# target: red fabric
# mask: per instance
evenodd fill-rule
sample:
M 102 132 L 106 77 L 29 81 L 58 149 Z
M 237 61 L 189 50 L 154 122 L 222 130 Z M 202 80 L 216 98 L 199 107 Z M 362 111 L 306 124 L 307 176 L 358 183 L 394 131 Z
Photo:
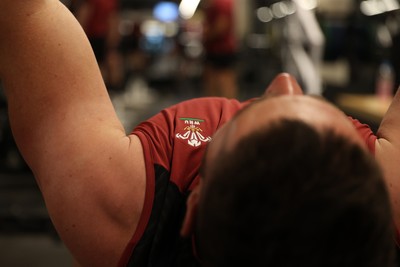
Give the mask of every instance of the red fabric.
M 349 117 L 349 118 L 355 127 L 361 137 L 364 141 L 368 148 L 370 152 L 374 155 L 375 155 L 375 143 L 377 139 L 376 135 L 375 135 L 367 124 L 364 124 L 360 122 L 356 119 Z
M 217 20 L 222 16 L 226 17 L 230 23 L 228 29 L 221 34 L 216 37 L 209 40 L 205 42 L 205 48 L 207 53 L 216 54 L 230 54 L 235 52 L 237 48 L 236 43 L 235 31 L 234 22 L 234 5 L 232 0 L 214 0 L 209 7 L 205 8 L 205 14 L 206 18 L 205 25 L 206 31 L 212 31 L 213 27 L 215 27 Z
M 241 109 L 251 101 L 241 103 L 236 100 L 230 100 L 223 98 L 202 98 L 186 101 L 166 109 L 139 125 L 132 133 L 136 135 L 140 138 L 143 148 L 146 165 L 146 191 L 143 211 L 136 230 L 123 255 L 118 266 L 126 266 L 136 245 L 142 237 L 149 220 L 152 208 L 155 189 L 155 181 L 154 164 L 160 165 L 169 171 L 171 181 L 176 184 L 181 192 L 191 191 L 198 182 L 199 176 L 199 170 L 206 147 L 211 137 L 217 129 L 228 121 Z M 375 153 L 375 145 L 376 137 L 371 130 L 369 126 L 349 117 L 349 118 L 367 145 L 371 153 Z
M 349 118 L 365 142 L 370 152 L 374 155 L 375 153 L 375 143 L 377 139 L 376 135 L 374 134 L 368 125 L 361 123 L 357 120 L 350 117 Z M 397 246 L 400 247 L 400 232 L 394 224 L 395 230 L 395 236 L 394 238 Z
M 145 162 L 146 176 L 147 174 L 145 197 L 144 201 L 143 210 L 135 232 L 124 251 L 119 261 L 118 266 L 121 267 L 125 267 L 130 259 L 132 252 L 134 248 L 139 241 L 143 234 L 147 226 L 148 220 L 149 220 L 152 208 L 155 191 L 155 187 L 154 170 L 151 160 L 146 160 Z M 142 142 L 143 148 L 145 152 L 146 159 L 151 156 L 149 152 L 151 149 L 149 146 L 149 142 Z M 147 137 L 139 132 L 135 134 L 137 134 L 141 140 L 145 140 Z
M 223 98 L 198 98 L 200 99 L 189 100 L 166 109 L 136 127 L 133 133 L 139 137 L 143 146 L 146 168 L 147 183 L 144 208 L 136 231 L 123 254 L 120 261 L 119 266 L 126 266 L 135 247 L 141 238 L 148 223 L 150 216 L 154 194 L 155 177 L 154 170 L 154 164 L 160 165 L 170 172 L 170 181 L 177 185 L 181 192 L 191 191 L 197 185 L 199 177 L 199 170 L 206 147 L 215 131 L 230 119 L 239 110 L 246 104 L 241 103 L 236 100 L 230 100 Z
M 109 21 L 110 15 L 116 11 L 118 7 L 118 3 L 117 0 L 86 0 L 90 5 L 90 14 L 86 28 L 86 32 L 89 37 L 106 37 L 109 27 Z

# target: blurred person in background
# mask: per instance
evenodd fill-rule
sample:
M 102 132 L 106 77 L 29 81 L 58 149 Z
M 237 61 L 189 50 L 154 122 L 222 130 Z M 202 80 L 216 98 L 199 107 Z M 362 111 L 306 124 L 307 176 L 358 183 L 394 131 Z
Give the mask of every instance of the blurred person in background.
M 235 65 L 237 58 L 238 46 L 235 31 L 235 24 L 234 5 L 233 0 L 204 0 L 201 2 L 204 13 L 204 22 L 203 43 L 205 52 L 204 75 L 204 93 L 208 96 L 223 96 L 229 98 L 236 98 L 238 95 L 238 89 L 236 77 L 236 69 Z
M 108 89 L 113 90 L 121 90 L 124 82 L 124 72 L 123 61 L 119 50 L 119 46 L 121 41 L 121 37 L 118 29 L 119 25 L 119 4 L 118 0 L 74 0 L 71 5 L 71 8 L 83 28 L 89 39 Z
M 1 0 L 0 5 L 0 78 L 4 84 L 13 134 L 20 150 L 35 176 L 53 223 L 62 239 L 81 266 L 281 266 L 394 267 L 395 232 L 393 226 L 400 227 L 400 202 L 398 170 L 400 123 L 400 95 L 398 91 L 375 136 L 368 126 L 347 117 L 333 105 L 321 99 L 305 95 L 293 77 L 287 74 L 277 75 L 260 98 L 243 102 L 233 99 L 211 97 L 188 100 L 168 108 L 137 126 L 128 136 L 114 110 L 89 43 L 81 27 L 69 11 L 57 0 Z

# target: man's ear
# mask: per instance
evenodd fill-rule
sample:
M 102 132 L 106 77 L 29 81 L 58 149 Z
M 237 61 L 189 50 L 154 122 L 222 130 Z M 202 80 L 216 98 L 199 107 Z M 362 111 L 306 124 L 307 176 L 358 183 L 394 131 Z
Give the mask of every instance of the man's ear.
M 194 231 L 195 224 L 197 216 L 197 211 L 200 195 L 202 189 L 202 185 L 203 183 L 201 177 L 198 184 L 193 190 L 188 197 L 186 204 L 186 212 L 182 225 L 180 233 L 182 237 L 189 237 Z

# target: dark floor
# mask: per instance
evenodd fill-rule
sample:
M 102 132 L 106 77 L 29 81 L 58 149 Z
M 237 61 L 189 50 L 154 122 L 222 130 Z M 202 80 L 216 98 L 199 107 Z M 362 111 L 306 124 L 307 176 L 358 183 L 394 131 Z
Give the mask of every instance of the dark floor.
M 25 267 L 29 266 L 36 267 L 44 267 L 48 266 L 61 267 L 72 267 L 72 258 L 68 251 L 62 243 L 53 239 L 47 235 L 38 233 L 40 234 L 24 234 L 4 235 L 0 236 L 0 251 L 1 249 L 0 265 L 6 267 Z
M 0 266 L 9 267 L 44 266 L 72 266 L 72 259 L 65 247 L 56 234 L 48 217 L 43 200 L 31 174 L 27 171 L 0 172 Z

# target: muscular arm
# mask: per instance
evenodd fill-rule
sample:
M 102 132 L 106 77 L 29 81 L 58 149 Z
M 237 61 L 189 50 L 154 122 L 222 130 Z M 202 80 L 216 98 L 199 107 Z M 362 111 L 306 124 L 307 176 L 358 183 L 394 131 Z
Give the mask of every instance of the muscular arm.
M 400 171 L 399 167 L 400 151 L 400 91 L 398 90 L 393 100 L 393 101 L 383 119 L 377 133 L 378 138 L 376 144 L 376 157 L 383 169 L 385 177 L 389 190 L 393 208 L 395 222 L 398 230 L 400 227 Z
M 141 147 L 137 138 L 127 137 L 114 111 L 89 44 L 80 26 L 66 8 L 58 0 L 1 0 L 0 5 L 0 77 L 6 90 L 11 124 L 15 139 L 20 150 L 35 176 L 42 192 L 50 215 L 61 237 L 77 260 L 84 266 L 114 266 L 135 229 L 142 207 L 144 195 L 144 166 Z

